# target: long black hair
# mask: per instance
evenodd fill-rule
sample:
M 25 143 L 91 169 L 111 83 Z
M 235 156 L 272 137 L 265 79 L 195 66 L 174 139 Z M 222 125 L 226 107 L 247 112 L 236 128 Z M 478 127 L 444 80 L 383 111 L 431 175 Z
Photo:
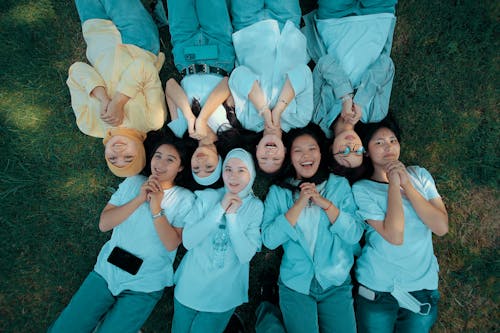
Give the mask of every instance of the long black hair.
M 373 174 L 374 171 L 373 164 L 369 156 L 368 145 L 370 141 L 378 130 L 382 128 L 386 128 L 392 131 L 395 135 L 399 142 L 401 143 L 401 133 L 400 128 L 393 116 L 389 113 L 386 117 L 379 122 L 373 123 L 367 123 L 360 127 L 360 135 L 363 145 L 367 151 L 367 155 L 363 159 L 363 168 L 364 166 L 363 174 L 361 178 L 370 178 Z
M 151 175 L 151 161 L 157 149 L 164 144 L 173 146 L 176 150 L 180 157 L 181 165 L 184 168 L 175 176 L 174 184 L 184 186 L 188 179 L 188 176 L 190 172 L 190 158 L 191 156 L 184 140 L 178 139 L 168 127 L 165 127 L 159 130 L 148 132 L 144 144 L 146 151 L 146 165 L 141 174 L 142 174 L 148 177 Z
M 311 136 L 317 143 L 320 149 L 321 157 L 320 166 L 319 164 L 318 171 L 311 178 L 303 179 L 301 183 L 306 182 L 311 182 L 317 184 L 319 184 L 328 179 L 329 173 L 327 163 L 327 158 L 328 151 L 326 145 L 326 136 L 320 127 L 314 123 L 310 123 L 302 128 L 298 128 L 292 129 L 284 135 L 284 143 L 287 150 L 287 154 L 284 163 L 283 171 L 280 176 L 276 178 L 276 184 L 279 186 L 290 189 L 294 191 L 299 188 L 290 184 L 289 180 L 298 178 L 297 177 L 296 171 L 291 162 L 291 148 L 294 141 L 299 137 L 306 135 Z

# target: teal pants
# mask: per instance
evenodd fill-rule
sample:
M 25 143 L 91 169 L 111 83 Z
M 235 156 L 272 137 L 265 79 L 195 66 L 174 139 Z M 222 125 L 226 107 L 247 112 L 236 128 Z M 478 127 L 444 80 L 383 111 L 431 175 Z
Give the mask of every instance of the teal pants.
M 236 32 L 254 23 L 267 19 L 273 19 L 278 21 L 281 29 L 288 20 L 292 21 L 299 28 L 301 17 L 301 10 L 299 0 L 231 0 L 231 7 L 232 23 Z
M 48 332 L 55 333 L 67 333 L 92 332 L 98 326 L 96 333 L 117 332 L 124 333 L 128 332 L 132 333 L 136 333 L 142 326 L 163 294 L 163 290 L 149 293 L 131 291 L 127 290 L 116 296 L 112 295 L 108 288 L 106 280 L 93 270 L 87 277 L 82 284 L 67 306 L 48 330 Z
M 235 56 L 232 41 L 232 27 L 226 0 L 167 0 L 169 20 L 169 24 L 174 61 L 176 68 L 180 71 L 184 68 L 192 64 L 206 64 L 224 69 L 228 74 L 234 67 Z
M 172 333 L 222 333 L 226 327 L 235 309 L 235 308 L 225 312 L 204 312 L 195 310 L 184 305 L 179 302 L 174 298 L 174 313 L 172 321 Z
M 256 310 L 256 316 L 255 333 L 286 333 L 283 322 L 281 313 L 278 307 L 271 303 L 266 301 L 262 301 L 259 305 Z
M 158 29 L 149 13 L 145 9 L 140 0 L 75 0 L 76 6 L 82 23 L 90 19 L 104 19 L 113 21 L 120 33 L 124 44 L 132 44 L 151 52 L 156 55 L 158 54 L 160 49 L 159 34 Z
M 323 290 L 314 277 L 310 289 L 309 295 L 302 294 L 287 287 L 280 281 L 279 288 L 280 307 L 282 312 L 287 333 L 301 333 L 305 332 L 312 333 L 329 333 L 333 332 L 344 333 L 356 333 L 356 324 L 353 305 L 352 290 L 351 282 L 349 277 L 341 286 L 333 286 Z
M 432 306 L 428 315 L 418 314 L 404 308 L 400 308 L 396 299 L 389 292 L 375 292 L 375 299 L 372 301 L 358 294 L 356 297 L 356 312 L 358 329 L 360 333 L 391 333 L 395 332 L 406 333 L 422 333 L 429 332 L 436 320 L 438 311 L 437 306 L 439 298 L 439 292 L 436 290 L 421 290 L 410 293 L 422 303 L 428 303 Z
M 354 15 L 365 15 L 383 13 L 395 13 L 395 7 L 398 0 L 334 0 L 336 1 L 328 0 L 318 0 L 318 9 L 317 14 L 319 19 L 339 18 Z

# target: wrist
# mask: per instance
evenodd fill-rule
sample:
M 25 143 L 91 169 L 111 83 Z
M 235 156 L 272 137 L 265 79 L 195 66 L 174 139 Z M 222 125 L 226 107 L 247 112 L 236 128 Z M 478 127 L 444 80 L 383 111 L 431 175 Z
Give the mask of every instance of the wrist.
M 152 216 L 153 220 L 154 220 L 162 216 L 165 216 L 165 213 L 163 209 L 161 209 L 157 212 L 159 213 L 152 213 Z
M 354 95 L 353 93 L 349 93 L 341 97 L 342 104 L 343 103 L 344 103 L 348 101 L 352 101 Z
M 326 212 L 332 208 L 333 207 L 333 203 L 330 201 L 328 201 L 328 205 L 326 207 L 322 207 L 322 209 Z

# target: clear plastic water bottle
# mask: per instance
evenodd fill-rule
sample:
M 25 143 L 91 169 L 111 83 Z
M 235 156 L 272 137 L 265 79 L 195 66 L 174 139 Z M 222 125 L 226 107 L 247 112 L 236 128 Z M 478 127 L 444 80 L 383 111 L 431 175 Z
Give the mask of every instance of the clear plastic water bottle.
M 229 240 L 225 224 L 219 224 L 218 229 L 214 236 L 212 241 L 213 249 L 213 266 L 218 269 L 223 268 L 224 264 L 225 253 L 226 253 Z

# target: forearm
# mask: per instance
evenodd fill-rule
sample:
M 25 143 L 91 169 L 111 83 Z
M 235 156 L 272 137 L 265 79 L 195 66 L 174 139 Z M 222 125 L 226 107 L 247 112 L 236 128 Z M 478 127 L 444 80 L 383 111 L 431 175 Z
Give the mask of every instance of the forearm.
M 295 92 L 293 88 L 289 79 L 287 78 L 282 88 L 281 92 L 275 105 L 272 112 L 281 115 L 288 105 L 293 99 L 295 96 Z
M 144 201 L 139 196 L 124 205 L 120 206 L 116 206 L 109 204 L 106 206 L 101 214 L 99 224 L 99 229 L 103 232 L 109 231 L 121 223 L 131 215 Z
M 188 98 L 183 89 L 175 80 L 171 78 L 167 81 L 166 85 L 165 94 L 172 102 L 176 107 L 180 108 L 185 118 L 188 119 L 191 117 L 194 117 L 194 114 L 192 113 L 190 104 Z
M 216 109 L 220 105 L 229 98 L 230 94 L 228 83 L 228 77 L 224 77 L 218 85 L 214 89 L 209 95 L 200 112 L 199 117 L 204 120 L 207 121 Z
M 321 207 L 327 215 L 329 220 L 331 224 L 334 224 L 338 217 L 340 213 L 340 210 L 330 201 L 326 199 L 325 198 L 326 204 Z
M 157 233 L 160 239 L 168 251 L 172 251 L 176 249 L 181 244 L 182 240 L 182 229 L 173 227 L 165 216 L 163 215 L 154 219 L 154 225 Z
M 298 200 L 294 203 L 294 205 L 286 212 L 285 216 L 287 220 L 293 228 L 295 226 L 302 211 L 307 203 L 302 203 L 302 201 Z
M 388 197 L 387 210 L 385 218 L 383 222 L 383 226 L 384 234 L 381 235 L 388 241 L 393 244 L 399 245 L 403 243 L 404 239 L 404 214 L 401 195 L 399 186 L 389 184 Z
M 260 112 L 264 111 L 262 110 L 266 105 L 268 108 L 268 102 L 264 93 L 258 81 L 255 81 L 248 95 L 248 98 L 250 101 L 259 112 Z
M 435 234 L 439 236 L 445 235 L 448 231 L 448 215 L 445 208 L 440 199 L 438 201 L 436 205 L 434 205 L 429 201 L 424 198 L 413 186 L 406 188 L 405 190 L 405 194 L 420 218 L 431 230 Z

